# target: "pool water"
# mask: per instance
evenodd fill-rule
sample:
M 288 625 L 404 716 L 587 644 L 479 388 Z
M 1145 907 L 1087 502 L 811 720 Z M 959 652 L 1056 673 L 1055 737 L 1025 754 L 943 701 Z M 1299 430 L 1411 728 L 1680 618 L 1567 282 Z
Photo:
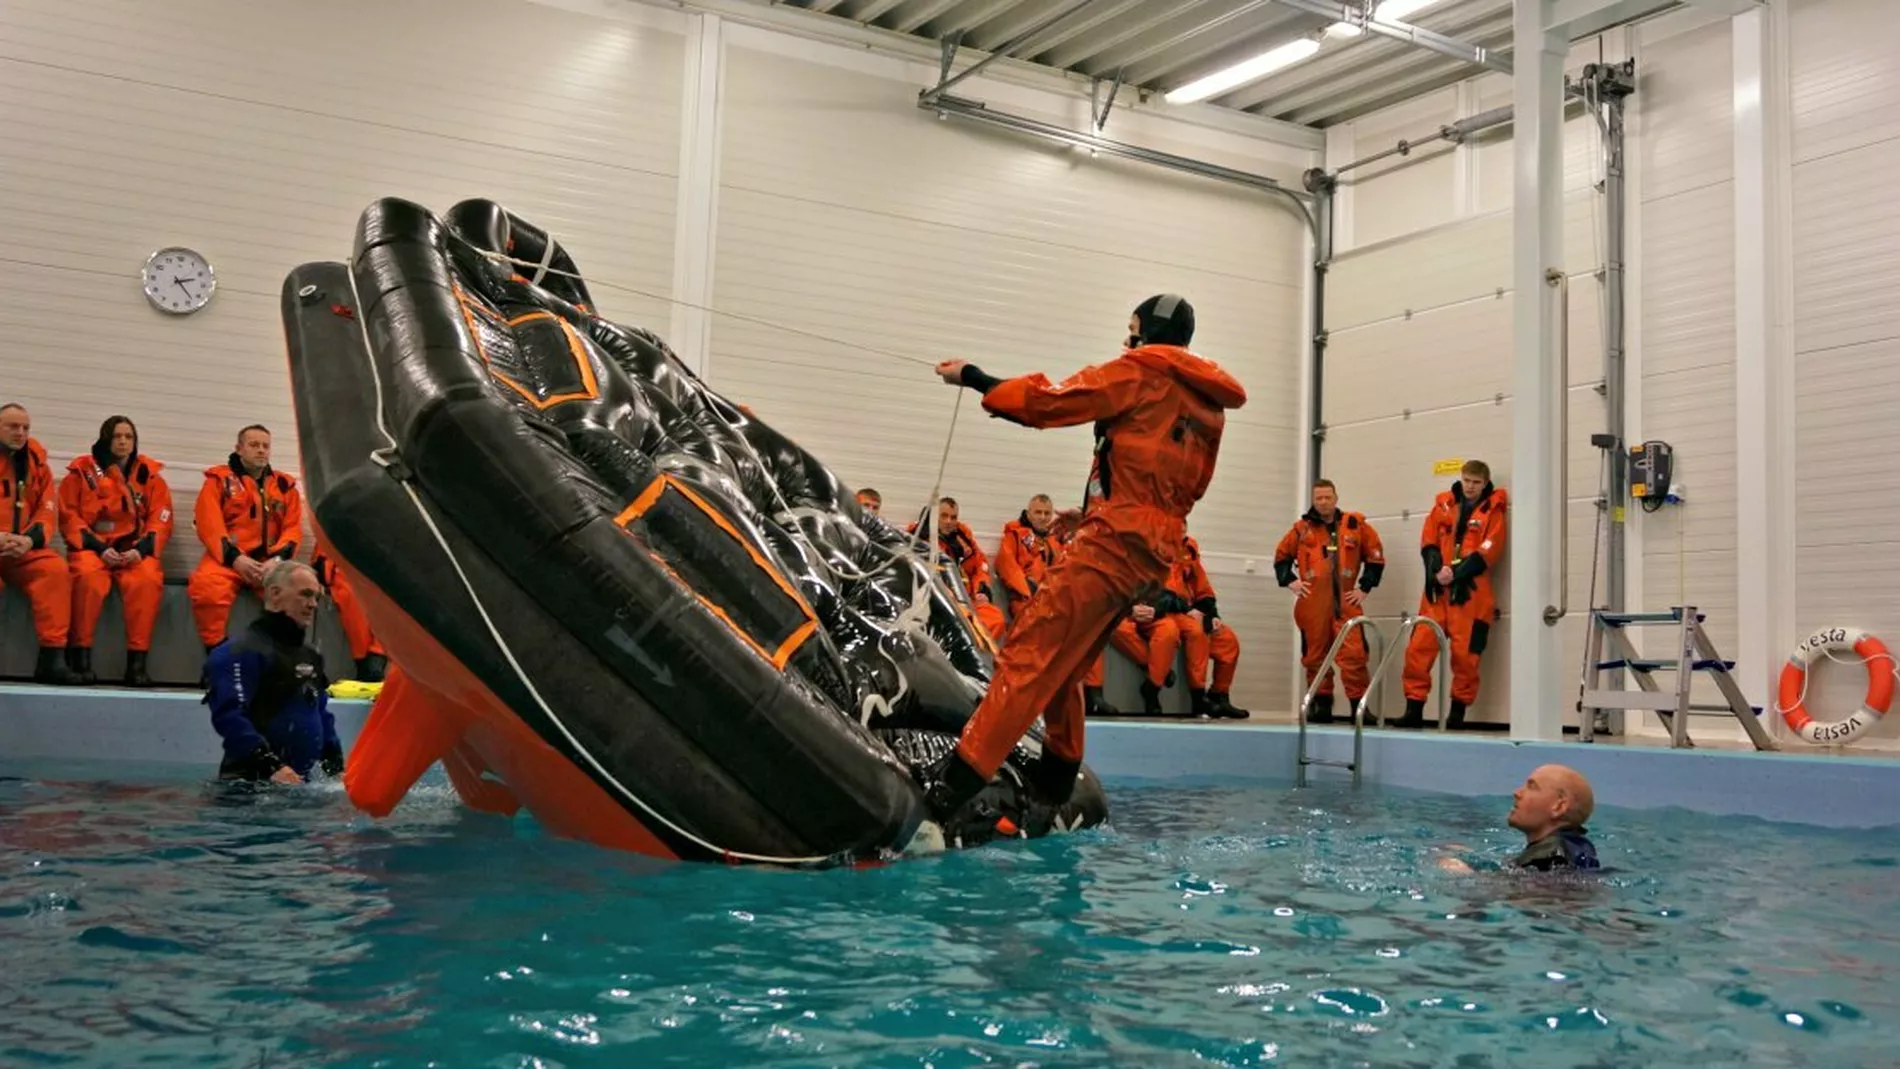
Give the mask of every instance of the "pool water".
M 445 787 L 423 787 L 381 824 L 354 813 L 333 783 L 240 801 L 173 769 L 0 766 L 0 1066 L 152 1066 L 1119 1065 L 1554 1066 L 1891 1064 L 1900 1045 L 1899 831 L 1839 832 L 1677 812 L 1600 811 L 1593 835 L 1611 873 L 1582 881 L 1494 872 L 1455 878 L 1432 863 L 1447 843 L 1478 859 L 1507 857 L 1522 840 L 1502 824 L 1508 800 L 1257 785 L 1116 785 L 1112 827 L 1063 838 L 935 856 L 875 870 L 808 873 L 655 865 L 461 810 Z

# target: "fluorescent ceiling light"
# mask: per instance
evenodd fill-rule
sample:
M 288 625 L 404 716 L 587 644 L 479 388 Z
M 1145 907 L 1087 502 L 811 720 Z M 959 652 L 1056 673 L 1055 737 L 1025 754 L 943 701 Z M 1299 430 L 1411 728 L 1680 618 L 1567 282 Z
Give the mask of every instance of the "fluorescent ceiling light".
M 1357 37 L 1363 33 L 1363 29 L 1359 26 L 1349 22 L 1339 21 L 1328 26 L 1325 31 L 1328 37 L 1335 38 L 1346 38 Z
M 1412 14 L 1438 3 L 1440 0 L 1385 0 L 1374 8 L 1372 16 L 1375 20 L 1387 22 L 1401 20 Z
M 1311 57 L 1321 49 L 1320 41 L 1310 38 L 1300 38 L 1282 45 L 1260 55 L 1171 91 L 1163 98 L 1170 104 L 1193 103 L 1219 95 Z

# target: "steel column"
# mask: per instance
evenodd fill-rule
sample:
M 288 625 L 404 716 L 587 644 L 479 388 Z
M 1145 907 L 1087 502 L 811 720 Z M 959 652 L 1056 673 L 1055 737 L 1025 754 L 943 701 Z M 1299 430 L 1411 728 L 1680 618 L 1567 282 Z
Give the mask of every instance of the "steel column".
M 1567 515 L 1561 457 L 1567 433 L 1563 420 L 1566 385 L 1560 373 L 1557 298 L 1546 280 L 1550 271 L 1564 272 L 1562 203 L 1564 68 L 1569 42 L 1548 31 L 1552 0 L 1518 0 L 1515 15 L 1515 259 L 1514 270 L 1515 310 L 1512 587 L 1510 602 L 1512 739 L 1559 741 L 1563 731 L 1559 621 L 1547 621 L 1546 608 L 1562 604 L 1563 561 L 1558 559 Z

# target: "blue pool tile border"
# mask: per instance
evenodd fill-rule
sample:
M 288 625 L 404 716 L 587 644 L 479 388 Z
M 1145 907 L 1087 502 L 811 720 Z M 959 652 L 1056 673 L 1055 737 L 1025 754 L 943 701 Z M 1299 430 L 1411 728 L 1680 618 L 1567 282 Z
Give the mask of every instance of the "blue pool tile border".
M 1670 808 L 1837 828 L 1900 826 L 1900 759 L 1798 751 L 1770 754 L 1722 750 L 1687 750 L 1576 743 L 1521 743 L 1494 736 L 1372 730 L 1365 735 L 1365 781 L 1372 785 L 1474 796 L 1507 796 L 1538 763 L 1570 764 L 1592 780 L 1600 806 L 1633 809 Z M 185 692 L 136 692 L 113 688 L 54 689 L 0 684 L 0 760 L 61 762 L 91 760 L 217 766 L 220 748 L 198 694 Z M 1256 780 L 1285 786 L 1293 777 L 1298 732 L 1290 726 L 1091 721 L 1087 728 L 1088 764 L 1106 781 Z M 1338 760 L 1351 756 L 1351 735 L 1343 728 L 1310 731 L 1313 756 Z M 369 709 L 364 701 L 332 701 L 339 732 L 347 748 L 360 731 Z M 1340 769 L 1313 768 L 1312 783 L 1338 782 L 1348 775 Z

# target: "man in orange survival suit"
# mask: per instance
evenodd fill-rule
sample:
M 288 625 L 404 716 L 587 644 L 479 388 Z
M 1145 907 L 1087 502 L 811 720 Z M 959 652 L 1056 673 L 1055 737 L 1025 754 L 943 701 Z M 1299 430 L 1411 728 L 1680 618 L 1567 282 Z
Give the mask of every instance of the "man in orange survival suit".
M 1055 512 L 1052 499 L 1045 493 L 1031 498 L 1018 519 L 1008 522 L 1004 528 L 997 560 L 997 573 L 1008 594 L 1011 621 L 1020 619 L 1028 603 L 1046 579 L 1048 572 L 1066 549 L 1068 543 L 1057 538 L 1052 528 Z M 1121 712 L 1104 699 L 1105 666 L 1099 656 L 1084 678 L 1085 716 L 1120 716 Z
M 1243 386 L 1217 364 L 1187 350 L 1194 330 L 1194 311 L 1185 299 L 1172 294 L 1150 297 L 1131 315 L 1128 347 L 1118 358 L 1083 369 L 1057 385 L 1039 373 L 1001 381 L 962 361 L 945 361 L 936 371 L 948 383 L 978 390 L 989 413 L 1036 429 L 1094 424 L 1096 445 L 1084 510 L 1058 519 L 1058 534 L 1075 525 L 1075 539 L 1048 574 L 997 657 L 995 676 L 954 750 L 922 775 L 928 807 L 945 827 L 980 794 L 1039 714 L 1046 720 L 1046 740 L 1030 772 L 1040 796 L 1056 803 L 1069 797 L 1085 751 L 1082 683 L 1121 616 L 1163 584 L 1178 552 L 1187 515 L 1205 492 L 1215 468 L 1226 410 L 1245 404 Z
M 227 464 L 207 469 L 195 506 L 196 531 L 207 552 L 188 582 L 188 593 L 200 638 L 207 651 L 225 639 L 229 613 L 241 588 L 260 590 L 266 566 L 274 559 L 293 559 L 301 536 L 302 502 L 295 478 L 270 468 L 271 433 L 260 424 L 243 427 Z
M 387 667 L 386 653 L 374 635 L 366 616 L 347 581 L 321 537 L 316 542 L 311 565 L 335 606 L 354 664 L 354 680 L 367 683 L 384 681 Z
M 1164 598 L 1181 600 L 1182 604 L 1166 606 L 1178 612 L 1173 618 L 1185 649 L 1187 674 L 1194 715 L 1215 718 L 1247 719 L 1250 711 L 1235 707 L 1229 697 L 1240 651 L 1237 635 L 1219 615 L 1218 602 L 1195 539 L 1184 535 L 1182 550 Z M 1213 678 L 1210 685 L 1207 674 L 1210 654 L 1214 664 Z
M 1448 728 L 1461 728 L 1467 708 L 1476 701 L 1479 688 L 1479 661 L 1497 612 L 1491 573 L 1504 552 L 1508 501 L 1505 491 L 1492 485 L 1488 465 L 1475 459 L 1463 465 L 1460 480 L 1438 496 L 1421 529 L 1421 545 L 1426 577 L 1418 615 L 1438 621 L 1449 639 L 1452 677 L 1452 698 L 1446 717 Z M 1439 647 L 1434 636 L 1422 628 L 1414 630 L 1406 655 L 1404 674 L 1406 709 L 1397 727 L 1422 727 L 1424 705 L 1431 691 L 1433 669 Z
M 1007 623 L 1001 610 L 992 603 L 990 595 L 990 572 L 988 558 L 980 548 L 971 529 L 959 520 L 959 506 L 955 499 L 945 496 L 937 503 L 937 533 L 940 550 L 959 569 L 974 607 L 974 614 L 994 641 L 1001 643 Z M 922 520 L 907 527 L 907 533 L 916 534 Z
M 49 545 L 58 526 L 53 475 L 42 445 L 30 437 L 31 415 L 18 403 L 0 407 L 0 507 L 6 508 L 4 533 L 0 533 L 0 585 L 21 588 L 29 600 L 40 647 L 34 678 L 36 682 L 68 686 L 76 681 L 68 669 L 65 651 L 69 635 L 71 588 L 66 565 Z
M 73 459 L 59 485 L 60 518 L 72 588 L 72 624 L 68 663 L 80 683 L 92 684 L 91 650 L 103 604 L 115 584 L 121 595 L 126 633 L 125 686 L 151 687 L 147 661 L 163 595 L 161 555 L 173 531 L 172 496 L 159 462 L 139 452 L 137 427 L 125 415 L 108 416 L 89 452 Z
M 1364 598 L 1380 583 L 1385 565 L 1381 540 L 1362 514 L 1337 510 L 1337 489 L 1330 480 L 1316 480 L 1312 490 L 1312 507 L 1279 541 L 1274 560 L 1279 585 L 1290 589 L 1296 596 L 1294 619 L 1301 636 L 1302 662 L 1309 687 L 1339 632 L 1349 620 L 1362 616 Z M 1354 635 L 1342 646 L 1336 662 L 1344 678 L 1350 703 L 1362 698 L 1369 684 L 1363 633 Z M 1313 723 L 1331 722 L 1333 673 L 1329 672 L 1316 691 L 1309 719 Z

